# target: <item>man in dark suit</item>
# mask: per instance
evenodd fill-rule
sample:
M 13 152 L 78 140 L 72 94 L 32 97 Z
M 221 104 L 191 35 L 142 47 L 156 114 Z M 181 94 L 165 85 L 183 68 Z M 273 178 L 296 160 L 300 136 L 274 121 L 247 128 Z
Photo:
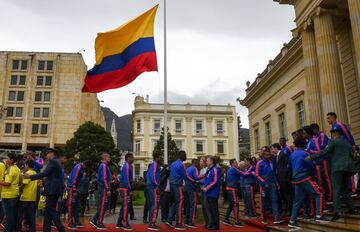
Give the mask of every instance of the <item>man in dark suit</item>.
M 281 146 L 279 143 L 275 143 L 271 145 L 271 151 L 273 155 L 273 169 L 276 175 L 280 188 L 279 192 L 281 204 L 281 206 L 283 214 L 289 215 L 291 211 L 292 203 L 291 189 L 290 182 L 290 175 L 288 166 L 289 160 L 289 156 L 281 150 Z
M 45 178 L 44 183 L 44 194 L 46 197 L 46 202 L 44 219 L 43 230 L 45 232 L 51 232 L 51 222 L 53 221 L 56 227 L 58 232 L 65 232 L 64 226 L 61 223 L 59 215 L 56 211 L 56 207 L 59 197 L 63 194 L 64 190 L 64 174 L 63 170 L 62 165 L 59 159 L 62 155 L 55 149 L 49 148 L 44 151 L 48 162 L 45 170 L 42 172 L 31 176 L 26 174 L 25 173 L 24 178 L 29 178 L 32 180 L 36 180 L 40 179 Z

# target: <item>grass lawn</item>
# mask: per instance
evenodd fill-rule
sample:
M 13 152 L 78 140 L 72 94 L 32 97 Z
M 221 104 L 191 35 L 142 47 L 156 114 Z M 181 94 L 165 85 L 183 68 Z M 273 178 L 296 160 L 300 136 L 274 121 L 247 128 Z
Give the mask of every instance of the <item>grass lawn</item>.
M 144 191 L 134 191 L 133 200 L 133 205 L 136 206 L 144 206 L 145 204 L 145 200 Z

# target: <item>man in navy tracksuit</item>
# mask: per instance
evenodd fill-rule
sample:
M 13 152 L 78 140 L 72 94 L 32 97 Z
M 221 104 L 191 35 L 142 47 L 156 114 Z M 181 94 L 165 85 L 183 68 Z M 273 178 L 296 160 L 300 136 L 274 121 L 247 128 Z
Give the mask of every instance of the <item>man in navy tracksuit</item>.
M 271 205 L 274 216 L 274 224 L 280 224 L 284 222 L 283 220 L 280 220 L 279 216 L 278 193 L 277 193 L 279 186 L 272 166 L 273 166 L 271 159 L 270 147 L 265 146 L 261 148 L 261 154 L 263 159 L 258 162 L 256 166 L 256 176 L 260 184 L 260 189 L 261 197 L 260 202 L 262 221 L 263 224 L 267 224 L 267 216 L 266 214 L 268 210 L 269 200 L 270 200 Z
M 78 190 L 82 179 L 85 167 L 85 163 L 80 162 L 75 165 L 70 174 L 70 176 L 68 180 L 69 196 L 68 211 L 68 228 L 71 229 L 75 229 L 80 227 L 84 227 L 80 222 L 79 217 L 80 211 L 79 198 L 79 194 Z
M 244 171 L 244 175 L 245 195 L 245 215 L 248 217 L 254 217 L 256 216 L 255 195 L 256 182 L 255 169 L 255 164 L 254 164 L 252 159 L 247 157 L 246 162 L 246 168 Z
M 133 230 L 129 223 L 128 219 L 130 204 L 130 197 L 132 193 L 132 189 L 131 184 L 133 180 L 133 175 L 132 164 L 134 159 L 133 154 L 129 153 L 125 155 L 125 161 L 121 169 L 120 182 L 120 199 L 121 207 L 119 212 L 119 216 L 117 221 L 116 228 L 125 230 L 129 231 Z
M 211 156 L 207 158 L 207 162 L 208 170 L 206 174 L 206 176 L 204 180 L 204 186 L 203 191 L 205 192 L 206 198 L 206 212 L 209 220 L 208 227 L 205 229 L 212 230 L 219 230 L 219 218 L 218 201 L 220 193 L 221 179 L 221 168 L 215 162 L 215 160 L 213 156 Z
M 319 187 L 316 182 L 312 180 L 313 170 L 315 168 L 313 162 L 307 158 L 310 155 L 304 150 L 306 145 L 306 140 L 303 138 L 297 137 L 294 142 L 295 146 L 295 150 L 290 157 L 289 162 L 289 167 L 292 173 L 292 183 L 294 186 L 294 199 L 290 222 L 288 227 L 299 228 L 299 227 L 296 221 L 297 219 L 297 214 L 299 209 L 303 204 L 306 195 L 309 194 L 315 199 L 316 212 L 315 221 L 322 222 L 327 222 L 327 220 L 323 217 L 322 213 L 323 199 L 323 195 Z
M 149 166 L 146 176 L 146 197 L 150 215 L 149 220 L 149 228 L 147 229 L 157 231 L 161 229 L 156 224 L 156 222 L 158 211 L 160 197 L 159 195 L 160 173 L 160 167 L 159 163 L 161 159 L 161 153 L 154 152 L 153 157 L 153 161 Z
M 111 194 L 110 189 L 110 181 L 111 175 L 110 170 L 108 166 L 110 163 L 110 155 L 107 153 L 103 153 L 102 156 L 102 162 L 99 167 L 98 170 L 97 178 L 98 184 L 98 198 L 97 211 L 93 218 L 90 220 L 90 224 L 96 228 L 97 229 L 104 230 L 108 229 L 104 226 L 103 221 L 104 215 L 106 211 L 108 208 L 109 198 Z
M 281 137 L 279 141 L 279 143 L 281 146 L 281 151 L 288 156 L 290 156 L 292 153 L 293 152 L 291 147 L 288 145 L 287 145 L 286 141 L 287 143 L 287 139 L 285 137 Z
M 230 161 L 230 167 L 227 171 L 226 185 L 227 183 L 226 189 L 228 197 L 228 201 L 229 205 L 228 206 L 223 224 L 227 225 L 231 225 L 229 218 L 232 211 L 234 210 L 234 214 L 235 222 L 234 226 L 237 227 L 243 227 L 243 223 L 239 221 L 239 202 L 237 196 L 237 192 L 240 188 L 240 183 L 239 185 L 240 178 L 243 174 L 238 168 L 238 164 L 236 160 L 237 159 L 233 159 L 231 160 Z
M 171 205 L 168 217 L 166 224 L 168 227 L 177 229 L 178 230 L 185 230 L 182 224 L 182 212 L 184 200 L 183 183 L 187 177 L 186 172 L 186 168 L 183 162 L 186 160 L 186 151 L 179 151 L 178 156 L 179 159 L 173 162 L 170 166 L 170 173 L 169 178 L 171 195 L 173 200 L 173 204 Z M 175 218 L 176 222 L 175 227 L 173 226 L 172 222 Z
M 186 173 L 187 177 L 185 180 L 185 185 L 184 189 L 186 194 L 189 201 L 189 207 L 187 207 L 186 218 L 186 223 L 185 225 L 190 228 L 197 228 L 195 224 L 196 215 L 197 201 L 197 196 L 196 189 L 198 184 L 195 182 L 205 177 L 203 176 L 199 176 L 198 165 L 198 159 L 192 159 L 192 165 L 186 169 Z

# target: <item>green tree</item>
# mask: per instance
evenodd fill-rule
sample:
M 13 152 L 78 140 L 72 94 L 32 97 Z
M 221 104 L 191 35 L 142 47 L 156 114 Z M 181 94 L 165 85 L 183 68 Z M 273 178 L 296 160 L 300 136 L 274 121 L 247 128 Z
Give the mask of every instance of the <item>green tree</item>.
M 100 162 L 102 158 L 102 152 L 108 152 L 111 157 L 111 162 L 110 167 L 114 172 L 117 168 L 117 164 L 121 157 L 120 151 L 116 148 L 112 137 L 110 133 L 108 132 L 101 126 L 92 122 L 86 122 L 80 126 L 74 134 L 73 138 L 68 140 L 64 149 L 64 153 L 68 160 L 65 166 L 66 170 L 70 171 L 73 165 L 76 156 L 79 161 L 87 163 L 87 169 L 91 172 L 96 172 Z
M 171 133 L 168 132 L 168 160 L 169 164 L 170 164 L 177 159 L 177 154 L 179 150 L 179 149 L 176 145 L 175 141 L 172 138 Z M 164 128 L 162 128 L 160 138 L 157 142 L 154 148 L 154 152 L 156 151 L 160 152 L 162 156 L 161 161 L 163 165 L 164 157 Z M 169 130 L 168 128 L 167 131 Z

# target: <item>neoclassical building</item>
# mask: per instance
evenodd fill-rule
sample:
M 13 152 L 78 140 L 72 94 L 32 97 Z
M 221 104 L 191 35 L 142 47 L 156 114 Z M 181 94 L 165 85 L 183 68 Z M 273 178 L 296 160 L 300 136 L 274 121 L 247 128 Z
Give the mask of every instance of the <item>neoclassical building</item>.
M 229 160 L 233 158 L 239 158 L 238 137 L 238 126 L 235 106 L 229 105 L 193 105 L 189 103 L 187 104 L 168 104 L 168 127 L 173 139 L 176 143 L 178 148 L 186 151 L 188 160 L 206 155 L 219 155 L 227 164 Z M 135 108 L 133 112 L 133 150 L 135 155 L 134 168 L 134 172 L 135 176 L 142 175 L 143 171 L 147 169 L 148 164 L 152 161 L 152 152 L 156 143 L 159 139 L 163 122 L 164 105 L 146 102 L 142 96 L 135 97 Z
M 339 120 L 348 124 L 357 142 L 360 143 L 360 0 L 275 0 L 281 4 L 290 4 L 294 6 L 296 17 L 296 28 L 292 30 L 293 36 L 292 40 L 283 46 L 278 56 L 271 60 L 266 68 L 246 90 L 246 96 L 241 103 L 248 108 L 251 139 L 251 152 L 255 154 L 260 146 L 267 145 L 277 141 L 281 136 L 290 137 L 291 132 L 307 124 L 317 122 L 325 132 L 329 132 L 329 126 L 326 121 L 326 113 L 333 111 L 338 114 Z
M 28 52 L 22 52 L 0 51 L 0 106 L 7 109 L 0 120 L 0 149 L 11 149 L 24 151 L 28 149 L 32 149 L 39 150 L 45 147 L 55 147 L 62 148 L 81 124 L 87 121 L 91 121 L 104 126 L 105 122 L 96 94 L 85 93 L 81 93 L 83 82 L 87 69 L 81 54 L 77 53 Z

